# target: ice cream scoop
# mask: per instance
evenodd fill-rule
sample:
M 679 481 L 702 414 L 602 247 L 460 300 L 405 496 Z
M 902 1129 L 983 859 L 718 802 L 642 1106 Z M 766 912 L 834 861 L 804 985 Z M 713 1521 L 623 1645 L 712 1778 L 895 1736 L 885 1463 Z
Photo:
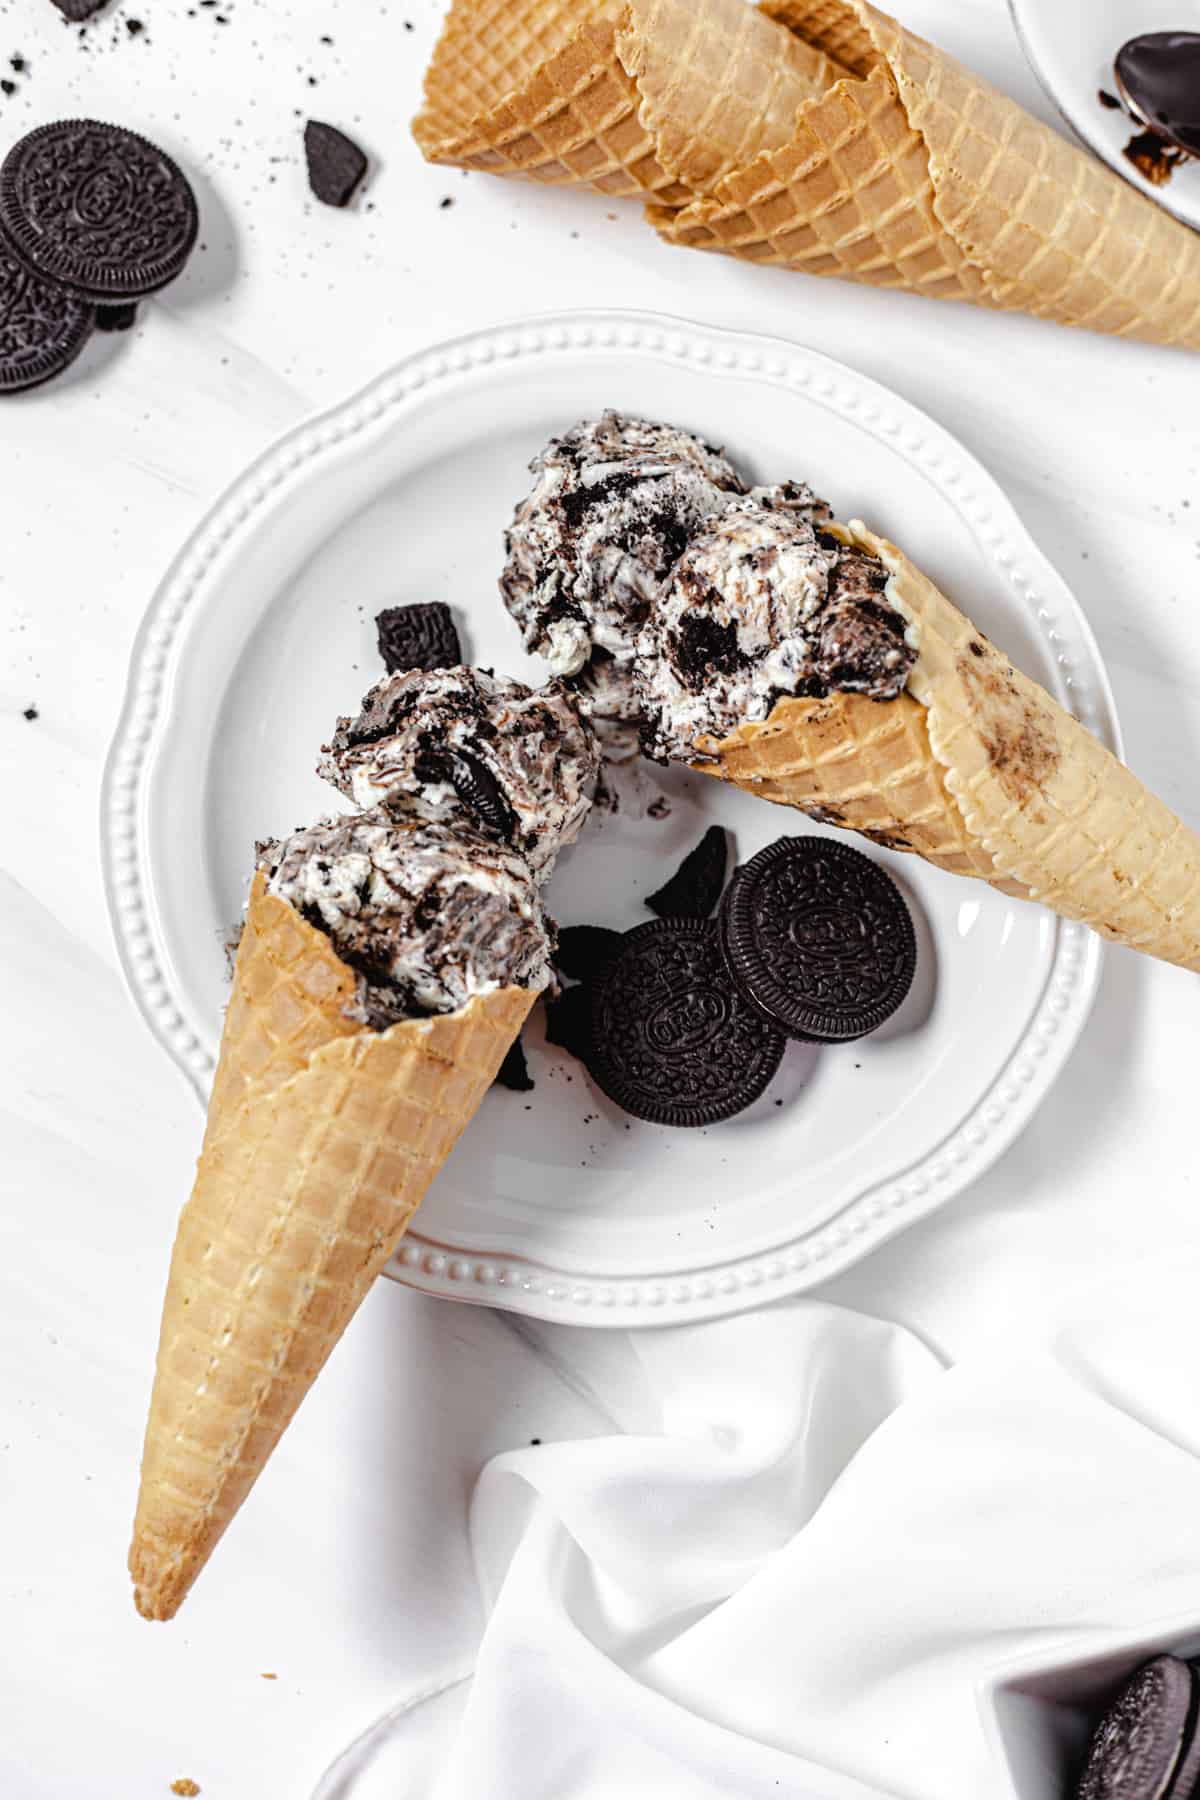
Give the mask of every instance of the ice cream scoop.
M 259 866 L 269 878 L 269 892 L 288 903 L 307 921 L 329 936 L 341 960 L 358 973 L 359 983 L 347 1013 L 380 1030 L 402 1018 L 455 1011 L 474 997 L 512 986 L 539 991 L 550 981 L 551 932 L 537 885 L 523 856 L 462 823 L 400 823 L 382 807 L 365 813 L 327 820 L 259 848 Z
M 369 808 L 385 802 L 395 811 L 444 822 L 461 820 L 520 851 L 539 881 L 549 877 L 558 853 L 576 839 L 590 808 L 589 789 L 599 769 L 599 754 L 593 734 L 560 682 L 538 690 L 484 671 L 460 667 L 429 672 L 415 670 L 389 676 L 370 689 L 356 718 L 342 718 L 318 765 L 319 773 L 359 806 Z
M 546 658 L 554 675 L 576 678 L 599 649 L 610 661 L 590 703 L 597 717 L 630 719 L 636 715 L 631 673 L 637 634 L 662 581 L 701 525 L 746 489 L 726 455 L 688 431 L 608 411 L 551 441 L 533 462 L 534 487 L 518 507 L 506 540 L 507 559 L 500 583 L 504 601 L 521 630 L 526 648 Z
M 705 745 L 725 739 L 740 723 L 765 719 L 780 696 L 820 696 L 836 689 L 885 701 L 902 690 L 916 653 L 906 636 L 906 621 L 887 601 L 888 572 L 878 560 L 845 544 L 822 527 L 829 513 L 807 488 L 792 483 L 780 488 L 758 490 L 731 504 L 690 542 L 652 606 L 638 643 L 637 688 L 643 715 L 643 746 L 654 759 L 695 761 Z

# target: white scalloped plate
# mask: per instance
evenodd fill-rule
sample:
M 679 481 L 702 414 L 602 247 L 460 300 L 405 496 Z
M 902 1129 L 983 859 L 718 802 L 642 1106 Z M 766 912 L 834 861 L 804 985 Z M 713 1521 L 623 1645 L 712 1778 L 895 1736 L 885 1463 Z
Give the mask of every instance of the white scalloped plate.
M 1086 621 L 991 479 L 945 431 L 885 389 L 808 349 L 641 314 L 571 314 L 482 332 L 412 357 L 343 406 L 294 430 L 240 478 L 180 554 L 152 603 L 135 647 L 126 704 L 107 768 L 103 804 L 107 888 L 120 953 L 136 1004 L 200 1096 L 211 1076 L 227 982 L 224 945 L 241 908 L 252 843 L 330 810 L 331 795 L 310 771 L 317 745 L 378 673 L 371 619 L 382 604 L 445 597 L 459 609 L 473 661 L 535 674 L 495 596 L 503 526 L 527 482 L 525 464 L 552 431 L 608 405 L 677 421 L 723 443 L 756 479 L 809 476 L 843 516 L 860 515 L 904 545 L 1024 667 L 1050 685 L 1110 746 L 1119 747 L 1110 691 Z M 708 1317 L 813 1285 L 949 1199 L 996 1159 L 1046 1096 L 1081 1030 L 1097 983 L 1102 946 L 1087 932 L 906 857 L 876 852 L 902 884 L 918 922 L 922 969 L 912 997 L 883 1031 L 862 1044 L 824 1052 L 794 1046 L 769 1093 L 743 1117 L 707 1131 L 669 1131 L 625 1119 L 533 1025 L 527 1034 L 535 1092 L 492 1093 L 435 1185 L 392 1271 L 424 1290 L 563 1320 L 617 1325 Z M 731 828 L 741 856 L 808 822 L 695 776 L 646 772 L 640 801 L 594 823 L 554 876 L 550 904 L 561 921 L 628 925 L 645 916 L 639 903 L 715 817 Z M 670 817 L 645 816 L 661 784 Z

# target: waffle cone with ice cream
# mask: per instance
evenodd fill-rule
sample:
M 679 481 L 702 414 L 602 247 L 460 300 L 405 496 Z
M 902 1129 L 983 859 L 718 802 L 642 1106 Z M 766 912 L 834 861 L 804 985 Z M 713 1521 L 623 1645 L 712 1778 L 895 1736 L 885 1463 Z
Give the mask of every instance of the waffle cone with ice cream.
M 727 253 L 745 260 L 1033 315 L 1093 330 L 1189 348 L 1200 348 L 1200 239 L 1105 167 L 949 56 L 864 0 L 769 0 L 759 9 L 728 0 L 453 0 L 413 131 L 429 160 L 640 197 L 661 236 L 673 244 Z
M 829 823 L 847 826 L 959 874 L 973 875 L 1038 902 L 1111 940 L 1200 972 L 1200 839 L 1039 685 L 1022 673 L 895 547 L 857 524 L 829 528 L 845 543 L 880 560 L 888 572 L 887 600 L 903 617 L 918 651 L 903 692 L 884 702 L 853 693 L 778 700 L 765 720 L 743 723 L 723 741 L 701 740 L 697 767 L 765 799 L 799 808 Z
M 475 994 L 457 1009 L 374 1028 L 348 1011 L 359 981 L 329 938 L 274 892 L 261 870 L 254 878 L 195 1183 L 181 1217 L 168 1280 L 129 1565 L 139 1611 L 148 1619 L 171 1619 L 253 1485 L 290 1420 L 370 1287 L 394 1251 L 421 1200 L 488 1090 L 535 1000 L 534 988 L 513 985 Z

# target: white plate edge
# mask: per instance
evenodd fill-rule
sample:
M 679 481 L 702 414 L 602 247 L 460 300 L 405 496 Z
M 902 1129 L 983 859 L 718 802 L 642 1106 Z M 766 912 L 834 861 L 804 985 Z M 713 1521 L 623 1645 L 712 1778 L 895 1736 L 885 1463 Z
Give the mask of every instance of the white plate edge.
M 1198 220 L 1174 204 L 1166 187 L 1156 188 L 1137 171 L 1119 152 L 1115 152 L 1089 126 L 1088 115 L 1073 111 L 1068 97 L 1060 93 L 1043 67 L 1028 26 L 1027 8 L 1031 0 L 1008 0 L 1008 7 L 1015 34 L 1024 57 L 1040 88 L 1079 144 L 1135 191 L 1158 206 L 1169 215 L 1192 230 L 1200 230 Z M 1131 135 L 1136 128 L 1130 119 Z
M 262 505 L 324 450 L 359 436 L 434 383 L 504 360 L 599 348 L 687 359 L 699 366 L 797 387 L 908 455 L 949 502 L 1036 623 L 1057 661 L 1062 681 L 1077 699 L 1075 661 L 1063 651 L 1058 627 L 1065 612 L 1089 666 L 1081 719 L 1104 732 L 1119 755 L 1121 740 L 1111 688 L 1091 628 L 1070 590 L 1036 546 L 994 478 L 956 439 L 911 403 L 823 353 L 768 335 L 734 331 L 647 311 L 587 309 L 498 324 L 416 351 L 347 400 L 299 422 L 258 457 L 215 502 L 170 565 L 135 636 L 123 704 L 104 772 L 101 793 L 101 847 L 104 887 L 121 971 L 136 1009 L 200 1099 L 211 1070 L 198 1037 L 174 1004 L 154 939 L 151 900 L 137 824 L 151 770 L 170 723 L 163 701 L 178 650 L 181 627 L 208 570 Z M 1056 952 L 1041 1000 L 1025 1036 L 975 1111 L 917 1166 L 864 1192 L 823 1226 L 774 1251 L 727 1260 L 700 1271 L 621 1279 L 563 1273 L 514 1256 L 457 1251 L 411 1230 L 387 1273 L 423 1291 L 573 1323 L 620 1326 L 686 1322 L 725 1314 L 823 1282 L 965 1187 L 1019 1135 L 1050 1088 L 1078 1039 L 1098 987 L 1103 945 L 1082 927 L 1059 921 Z M 1021 550 L 1040 564 L 1057 609 L 1020 565 Z

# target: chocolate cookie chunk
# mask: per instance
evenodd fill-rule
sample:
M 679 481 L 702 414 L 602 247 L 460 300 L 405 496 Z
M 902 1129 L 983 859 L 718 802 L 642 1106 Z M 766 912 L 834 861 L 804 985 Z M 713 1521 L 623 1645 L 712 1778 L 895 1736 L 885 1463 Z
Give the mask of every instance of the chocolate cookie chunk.
M 28 389 L 54 377 L 70 366 L 89 338 L 94 327 L 94 310 L 87 302 L 31 272 L 0 243 L 0 395 Z
M 727 1119 L 746 1108 L 763 1093 L 777 1069 L 785 1047 L 782 1035 L 765 1022 L 733 985 L 723 959 L 715 926 L 697 919 L 655 920 L 627 934 L 620 952 L 593 988 L 588 1066 L 599 1087 L 627 1112 L 648 1121 L 683 1127 L 703 1126 Z
M 565 1049 L 578 1060 L 587 1063 L 591 1042 L 590 1028 L 591 988 L 586 986 L 577 986 L 565 990 L 555 998 L 547 999 L 545 1003 L 546 1020 L 545 1043 Z
M 510 1091 L 523 1093 L 533 1091 L 536 1085 L 529 1073 L 523 1045 L 518 1037 L 509 1049 L 494 1080 L 494 1085 L 502 1087 Z
M 304 141 L 308 179 L 311 191 L 321 202 L 336 208 L 346 207 L 367 172 L 368 160 L 361 148 L 342 131 L 324 122 L 309 120 L 305 126 Z
M 583 925 L 562 928 L 559 932 L 555 961 L 559 969 L 572 980 L 589 981 L 599 975 L 619 950 L 622 942 L 622 933 L 604 927 Z
M 443 603 L 430 602 L 385 609 L 376 616 L 379 653 L 389 674 L 418 668 L 428 672 L 458 666 L 462 663 L 462 650 L 450 608 Z
M 175 163 L 161 150 L 133 132 L 107 124 L 75 120 L 40 127 L 15 145 L 0 168 L 0 225 L 16 254 L 38 273 L 96 301 L 127 301 L 157 292 L 181 272 L 197 238 L 198 214 L 193 190 Z
M 839 1043 L 859 1038 L 878 1028 L 901 1005 L 915 973 L 916 945 L 911 918 L 895 884 L 869 859 L 847 845 L 813 837 L 778 839 L 736 872 L 726 895 L 720 920 L 722 942 L 732 977 L 764 1019 L 796 1038 Z
M 726 832 L 720 826 L 713 826 L 708 829 L 698 845 L 685 858 L 673 877 L 662 887 L 646 899 L 646 906 L 661 917 L 685 917 L 708 918 L 719 899 L 724 885 L 728 853 Z
M 422 753 L 415 765 L 415 772 L 420 780 L 434 784 L 448 782 L 462 803 L 484 828 L 507 842 L 511 842 L 516 828 L 516 817 L 495 776 L 482 760 L 465 750 L 437 745 Z
M 135 302 L 110 306 L 104 306 L 97 308 L 95 321 L 97 330 L 105 333 L 121 333 L 133 328 L 136 322 L 138 309 Z
M 1194 1791 L 1194 1780 L 1186 1774 L 1196 1730 L 1196 1678 L 1185 1662 L 1165 1654 L 1143 1665 L 1110 1704 L 1093 1735 L 1075 1794 L 1077 1800 L 1141 1800 L 1141 1796 L 1157 1796 L 1164 1800 L 1187 1800 Z

